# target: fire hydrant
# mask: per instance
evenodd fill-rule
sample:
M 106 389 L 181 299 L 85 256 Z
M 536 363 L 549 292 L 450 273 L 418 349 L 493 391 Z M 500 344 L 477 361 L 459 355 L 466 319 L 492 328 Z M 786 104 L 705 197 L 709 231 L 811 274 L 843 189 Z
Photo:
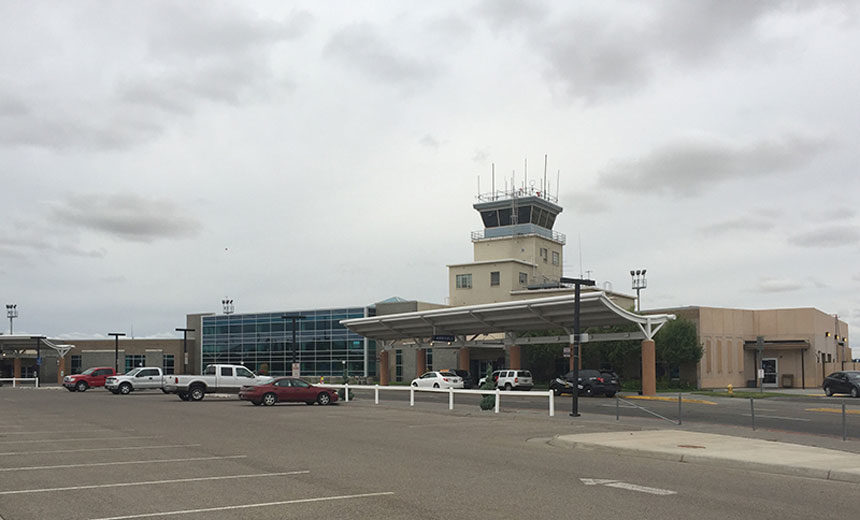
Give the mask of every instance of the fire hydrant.
M 727 387 L 728 395 L 731 396 L 733 395 L 733 386 L 732 384 L 728 384 Z

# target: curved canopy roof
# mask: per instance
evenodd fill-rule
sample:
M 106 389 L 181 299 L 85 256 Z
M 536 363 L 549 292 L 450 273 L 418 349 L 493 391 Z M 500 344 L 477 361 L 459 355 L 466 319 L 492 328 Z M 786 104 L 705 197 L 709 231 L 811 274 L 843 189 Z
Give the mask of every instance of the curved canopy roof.
M 561 328 L 571 333 L 574 325 L 575 295 L 568 295 L 467 306 L 462 306 L 414 312 L 344 320 L 340 322 L 350 330 L 368 338 L 379 340 L 394 340 L 427 337 L 437 334 L 465 336 L 469 335 L 544 330 L 551 328 Z M 670 314 L 650 315 L 639 315 L 619 307 L 604 292 L 586 292 L 581 295 L 580 306 L 580 329 L 584 330 L 590 327 L 622 324 L 632 322 L 637 324 L 649 340 L 661 325 L 676 317 Z

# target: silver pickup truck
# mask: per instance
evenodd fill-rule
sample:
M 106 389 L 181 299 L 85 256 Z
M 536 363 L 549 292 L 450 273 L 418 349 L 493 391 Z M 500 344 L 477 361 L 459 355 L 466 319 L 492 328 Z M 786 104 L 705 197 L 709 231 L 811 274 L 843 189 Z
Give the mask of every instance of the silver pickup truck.
M 183 401 L 199 401 L 203 399 L 206 393 L 233 393 L 237 394 L 242 386 L 251 386 L 272 380 L 267 376 L 258 376 L 242 365 L 215 364 L 206 366 L 201 375 L 169 375 L 163 377 L 163 392 L 177 394 Z
M 156 389 L 162 390 L 163 378 L 162 368 L 157 367 L 137 367 L 124 374 L 111 376 L 106 379 L 105 388 L 115 394 L 121 394 L 125 395 L 137 390 Z

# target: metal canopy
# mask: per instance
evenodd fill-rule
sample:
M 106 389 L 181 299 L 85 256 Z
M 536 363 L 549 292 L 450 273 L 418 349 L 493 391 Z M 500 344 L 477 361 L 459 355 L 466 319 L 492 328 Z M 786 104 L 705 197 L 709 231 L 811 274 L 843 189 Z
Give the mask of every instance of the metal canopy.
M 429 337 L 435 334 L 468 335 L 524 332 L 557 328 L 564 329 L 568 334 L 572 333 L 574 317 L 574 294 L 553 297 L 457 307 L 345 320 L 339 321 L 350 330 L 365 337 L 381 341 Z M 581 295 L 580 312 L 581 329 L 600 326 L 636 323 L 647 339 L 651 339 L 663 324 L 676 318 L 672 314 L 646 315 L 635 314 L 618 306 L 603 292 L 590 292 Z
M 47 347 L 56 351 L 59 357 L 64 357 L 73 347 L 72 345 L 56 344 L 44 336 L 26 335 L 0 335 L 0 351 L 9 350 L 19 355 L 23 354 L 26 351 L 32 351 L 35 356 L 36 346 L 36 341 L 40 340 L 39 345 L 42 347 Z

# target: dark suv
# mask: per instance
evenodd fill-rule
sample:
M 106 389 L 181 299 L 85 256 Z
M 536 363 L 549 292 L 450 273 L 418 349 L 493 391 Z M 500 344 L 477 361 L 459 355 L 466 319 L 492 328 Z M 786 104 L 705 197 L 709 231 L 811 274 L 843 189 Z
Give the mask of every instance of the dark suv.
M 466 370 L 454 369 L 456 370 L 449 370 L 447 371 L 455 373 L 463 379 L 464 389 L 470 389 L 475 387 L 475 381 L 471 373 Z
M 579 379 L 578 386 L 580 395 L 587 396 L 604 395 L 608 397 L 613 397 L 620 389 L 620 383 L 616 374 L 612 372 L 603 372 L 591 369 L 584 369 L 579 371 Z M 571 371 L 564 375 L 551 381 L 549 387 L 556 395 L 572 392 L 574 381 L 574 372 Z

